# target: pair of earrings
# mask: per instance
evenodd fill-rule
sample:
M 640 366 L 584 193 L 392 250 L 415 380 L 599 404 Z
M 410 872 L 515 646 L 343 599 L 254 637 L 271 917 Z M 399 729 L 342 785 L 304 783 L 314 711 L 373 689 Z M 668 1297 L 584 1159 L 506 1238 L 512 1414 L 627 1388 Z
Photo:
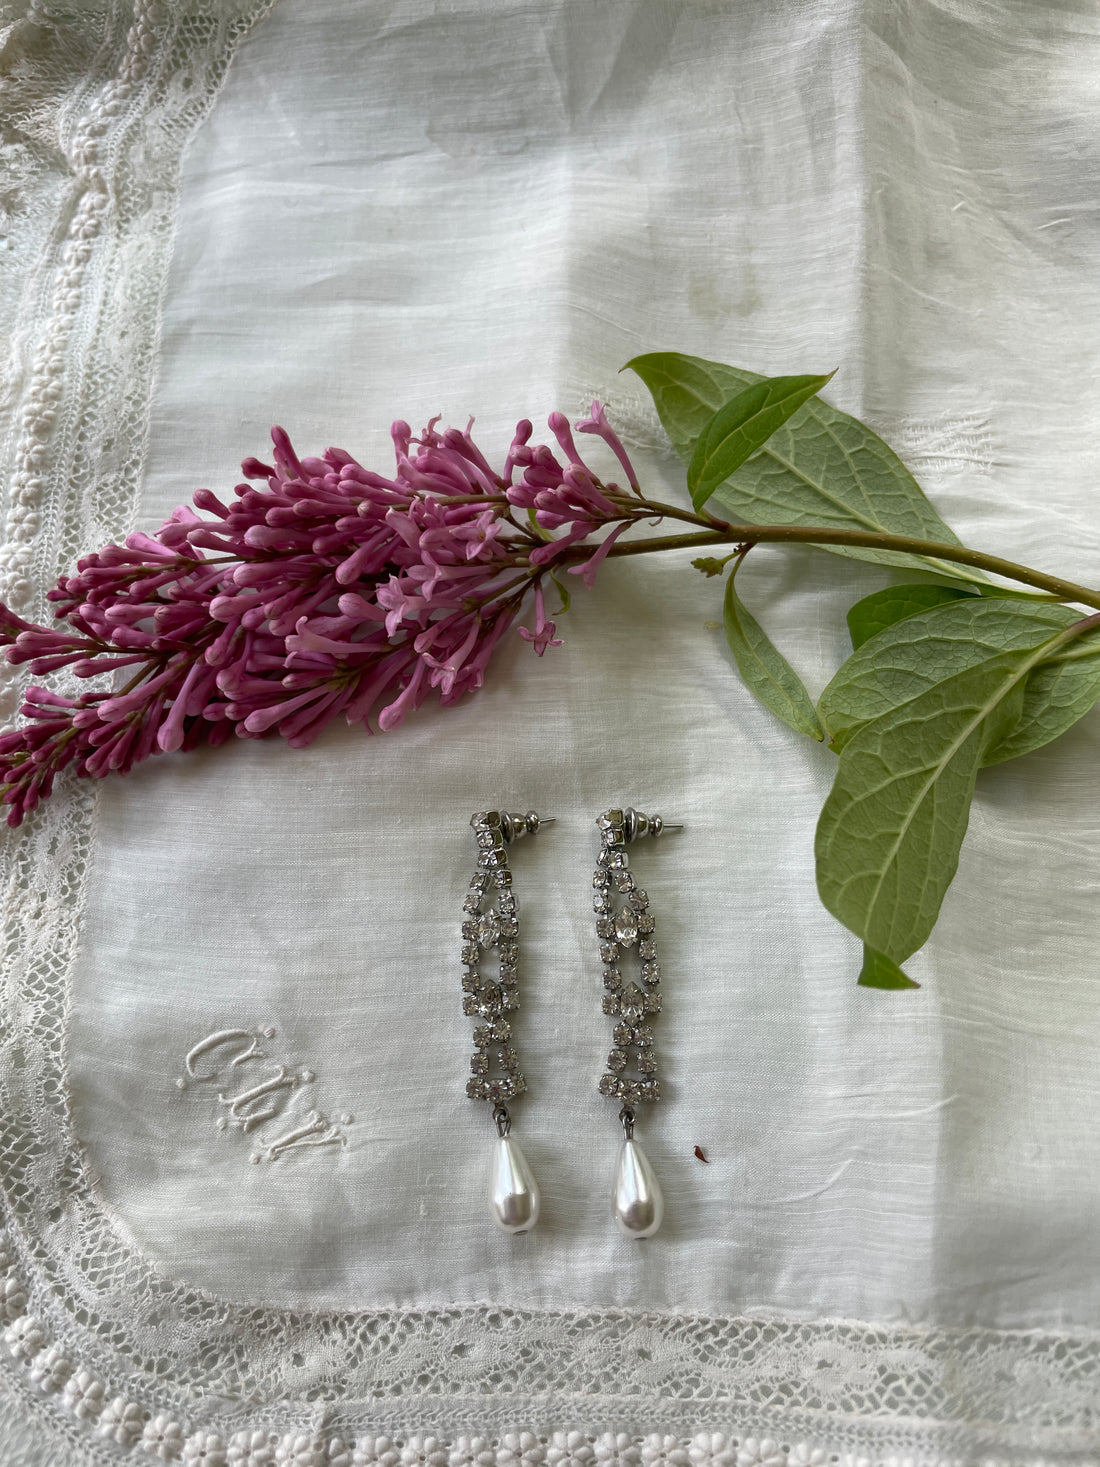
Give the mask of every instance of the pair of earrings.
M 634 1133 L 637 1106 L 661 1098 L 650 1019 L 662 1009 L 654 920 L 646 893 L 638 887 L 629 868 L 626 846 L 637 838 L 679 828 L 629 808 L 607 810 L 595 820 L 602 840 L 592 881 L 596 931 L 603 968 L 603 1012 L 616 1020 L 606 1071 L 598 1080 L 599 1093 L 620 1103 L 619 1119 L 624 1135 L 612 1186 L 612 1212 L 619 1229 L 630 1238 L 649 1237 L 659 1229 L 665 1208 L 659 1183 Z M 490 1200 L 493 1219 L 505 1232 L 518 1233 L 534 1227 L 539 1213 L 539 1187 L 512 1131 L 509 1104 L 527 1090 L 506 1015 L 518 1008 L 519 916 L 506 847 L 550 822 L 532 812 L 522 815 L 488 810 L 470 818 L 478 849 L 477 866 L 463 905 L 463 1011 L 482 1020 L 473 1031 L 474 1050 L 466 1095 L 490 1103 L 497 1136 L 491 1169 Z M 640 965 L 636 977 L 628 980 L 622 972 L 626 954 L 634 951 Z M 495 949 L 498 971 L 493 978 L 481 972 L 487 955 Z

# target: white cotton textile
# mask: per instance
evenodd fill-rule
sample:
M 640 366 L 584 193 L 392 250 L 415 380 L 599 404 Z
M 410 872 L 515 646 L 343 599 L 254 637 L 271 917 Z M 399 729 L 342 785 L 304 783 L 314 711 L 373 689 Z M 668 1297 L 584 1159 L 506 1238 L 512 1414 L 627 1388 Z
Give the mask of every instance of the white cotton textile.
M 427 706 L 391 735 L 335 727 L 304 753 L 270 740 L 157 759 L 88 795 L 62 790 L 90 844 L 67 992 L 64 1100 L 88 1194 L 47 1242 L 75 1278 L 83 1227 L 117 1240 L 117 1277 L 138 1266 L 220 1308 L 369 1318 L 484 1306 L 539 1318 L 619 1317 L 642 1396 L 602 1419 L 608 1430 L 656 1431 L 662 1374 L 636 1364 L 687 1320 L 748 1317 L 905 1331 L 912 1350 L 945 1331 L 1036 1331 L 1036 1351 L 1100 1332 L 1097 915 L 1099 714 L 1034 756 L 983 774 L 957 879 L 906 994 L 858 989 L 859 944 L 824 912 L 813 888 L 813 830 L 835 760 L 757 706 L 736 677 L 721 629 L 721 589 L 680 554 L 608 563 L 557 624 L 565 645 L 540 660 L 515 636 L 498 650 L 483 692 L 450 710 Z M 883 431 L 964 542 L 1094 585 L 1100 577 L 1094 479 L 1098 453 L 1097 16 L 1080 6 L 780 1 L 771 5 L 559 0 L 283 0 L 242 39 L 218 99 L 184 155 L 172 255 L 147 387 L 148 438 L 132 524 L 151 530 L 202 484 L 224 494 L 278 421 L 304 454 L 336 443 L 385 473 L 393 418 L 465 425 L 501 461 L 517 420 L 604 401 L 655 498 L 684 503 L 684 475 L 627 360 L 646 350 L 676 349 L 767 373 L 838 370 L 825 395 Z M 595 1092 L 608 1043 L 591 901 L 597 813 L 615 803 L 660 813 L 684 831 L 630 851 L 658 921 L 665 1004 L 655 1027 L 666 1093 L 638 1130 L 667 1195 L 665 1228 L 643 1244 L 619 1237 L 608 1215 L 617 1108 Z M 510 851 L 522 919 L 522 1003 L 514 1031 L 531 1092 L 515 1108 L 515 1130 L 543 1188 L 543 1220 L 518 1239 L 492 1230 L 485 1196 L 492 1123 L 464 1094 L 473 1021 L 461 1015 L 458 923 L 475 856 L 469 813 L 489 807 L 538 811 L 558 822 Z M 816 694 L 848 652 L 844 610 L 888 574 L 823 552 L 760 547 L 738 581 L 747 602 Z M 270 1064 L 314 1076 L 247 1134 L 218 1091 L 248 1068 L 193 1082 L 184 1059 L 206 1035 L 262 1030 Z M 1022 1365 L 1010 1416 L 982 1421 L 984 1448 L 1007 1456 L 1033 1442 Z M 273 1399 L 307 1399 L 315 1358 L 290 1346 L 265 1358 Z M 343 1144 L 264 1152 L 315 1110 L 339 1128 Z M 148 1362 L 172 1335 L 168 1305 L 131 1351 L 113 1335 L 109 1349 Z M 852 1420 L 912 1415 L 862 1378 Z M 1043 1375 L 1043 1397 L 1065 1380 L 1064 1419 L 1087 1407 L 1064 1362 Z M 109 538 L 132 527 L 88 493 L 87 523 Z M 199 1347 L 168 1381 L 200 1392 Z M 786 1396 L 811 1368 L 804 1355 L 760 1407 Z M 965 1402 L 944 1410 L 939 1425 L 979 1419 Z M 928 1428 L 925 1457 L 952 1447 Z

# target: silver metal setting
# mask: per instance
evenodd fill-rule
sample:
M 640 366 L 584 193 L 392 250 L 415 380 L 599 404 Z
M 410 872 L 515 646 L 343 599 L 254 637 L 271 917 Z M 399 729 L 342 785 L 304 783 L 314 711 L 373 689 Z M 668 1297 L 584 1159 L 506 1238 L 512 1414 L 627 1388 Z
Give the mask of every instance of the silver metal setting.
M 476 868 L 463 904 L 461 959 L 464 966 L 461 979 L 463 1012 L 482 1021 L 473 1031 L 475 1048 L 465 1089 L 468 1098 L 490 1102 L 501 1139 L 508 1134 L 501 1121 L 510 1124 L 508 1104 L 526 1091 L 526 1081 L 510 1043 L 512 1027 L 505 1016 L 519 1008 L 518 970 L 520 921 L 506 847 L 552 822 L 531 811 L 522 814 L 499 811 L 476 812 L 470 819 L 478 852 Z M 482 972 L 491 951 L 495 950 L 496 974 Z
M 602 840 L 593 881 L 593 906 L 600 957 L 604 965 L 602 1011 L 616 1019 L 606 1070 L 597 1084 L 600 1093 L 621 1103 L 618 1118 L 624 1133 L 612 1187 L 612 1215 L 622 1235 L 634 1239 L 649 1238 L 659 1230 L 664 1216 L 664 1200 L 658 1179 L 635 1136 L 636 1106 L 660 1100 L 661 1093 L 650 1019 L 661 1011 L 661 973 L 648 894 L 638 886 L 626 853 L 627 845 L 644 836 L 657 836 L 682 827 L 629 808 L 615 808 L 596 817 Z M 638 965 L 634 975 L 628 970 L 628 959 Z
M 638 886 L 628 861 L 626 846 L 639 839 L 681 829 L 681 825 L 669 825 L 658 815 L 649 816 L 632 808 L 613 808 L 596 818 L 602 841 L 593 878 L 595 925 L 601 960 L 604 965 L 602 1011 L 618 1020 L 606 1070 L 599 1080 L 599 1093 L 621 1102 L 621 1114 L 628 1141 L 632 1135 L 635 1107 L 657 1101 L 661 1095 L 650 1022 L 661 1009 L 661 973 L 648 894 Z M 635 974 L 623 970 L 631 958 L 638 959 Z

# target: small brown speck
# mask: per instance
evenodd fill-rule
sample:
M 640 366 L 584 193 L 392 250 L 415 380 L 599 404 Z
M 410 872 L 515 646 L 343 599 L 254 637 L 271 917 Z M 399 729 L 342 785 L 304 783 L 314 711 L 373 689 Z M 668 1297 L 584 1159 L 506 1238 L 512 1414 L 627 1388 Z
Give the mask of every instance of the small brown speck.
M 700 1146 L 696 1145 L 694 1148 L 694 1155 L 701 1162 L 709 1164 L 709 1160 Z

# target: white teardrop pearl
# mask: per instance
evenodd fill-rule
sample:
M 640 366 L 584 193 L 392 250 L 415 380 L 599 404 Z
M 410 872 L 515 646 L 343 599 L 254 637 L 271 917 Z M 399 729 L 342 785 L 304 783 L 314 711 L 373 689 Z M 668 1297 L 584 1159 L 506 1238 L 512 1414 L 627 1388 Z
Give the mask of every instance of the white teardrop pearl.
M 615 1175 L 613 1194 L 613 1212 L 618 1228 L 627 1236 L 633 1238 L 645 1238 L 657 1233 L 663 1219 L 664 1209 L 663 1195 L 655 1174 L 639 1143 L 630 1138 L 622 1143 Z
M 517 1141 L 508 1134 L 497 1140 L 494 1148 L 490 1186 L 490 1201 L 494 1220 L 501 1229 L 510 1234 L 522 1232 L 532 1228 L 538 1219 L 540 1202 L 539 1190 L 533 1174 Z

